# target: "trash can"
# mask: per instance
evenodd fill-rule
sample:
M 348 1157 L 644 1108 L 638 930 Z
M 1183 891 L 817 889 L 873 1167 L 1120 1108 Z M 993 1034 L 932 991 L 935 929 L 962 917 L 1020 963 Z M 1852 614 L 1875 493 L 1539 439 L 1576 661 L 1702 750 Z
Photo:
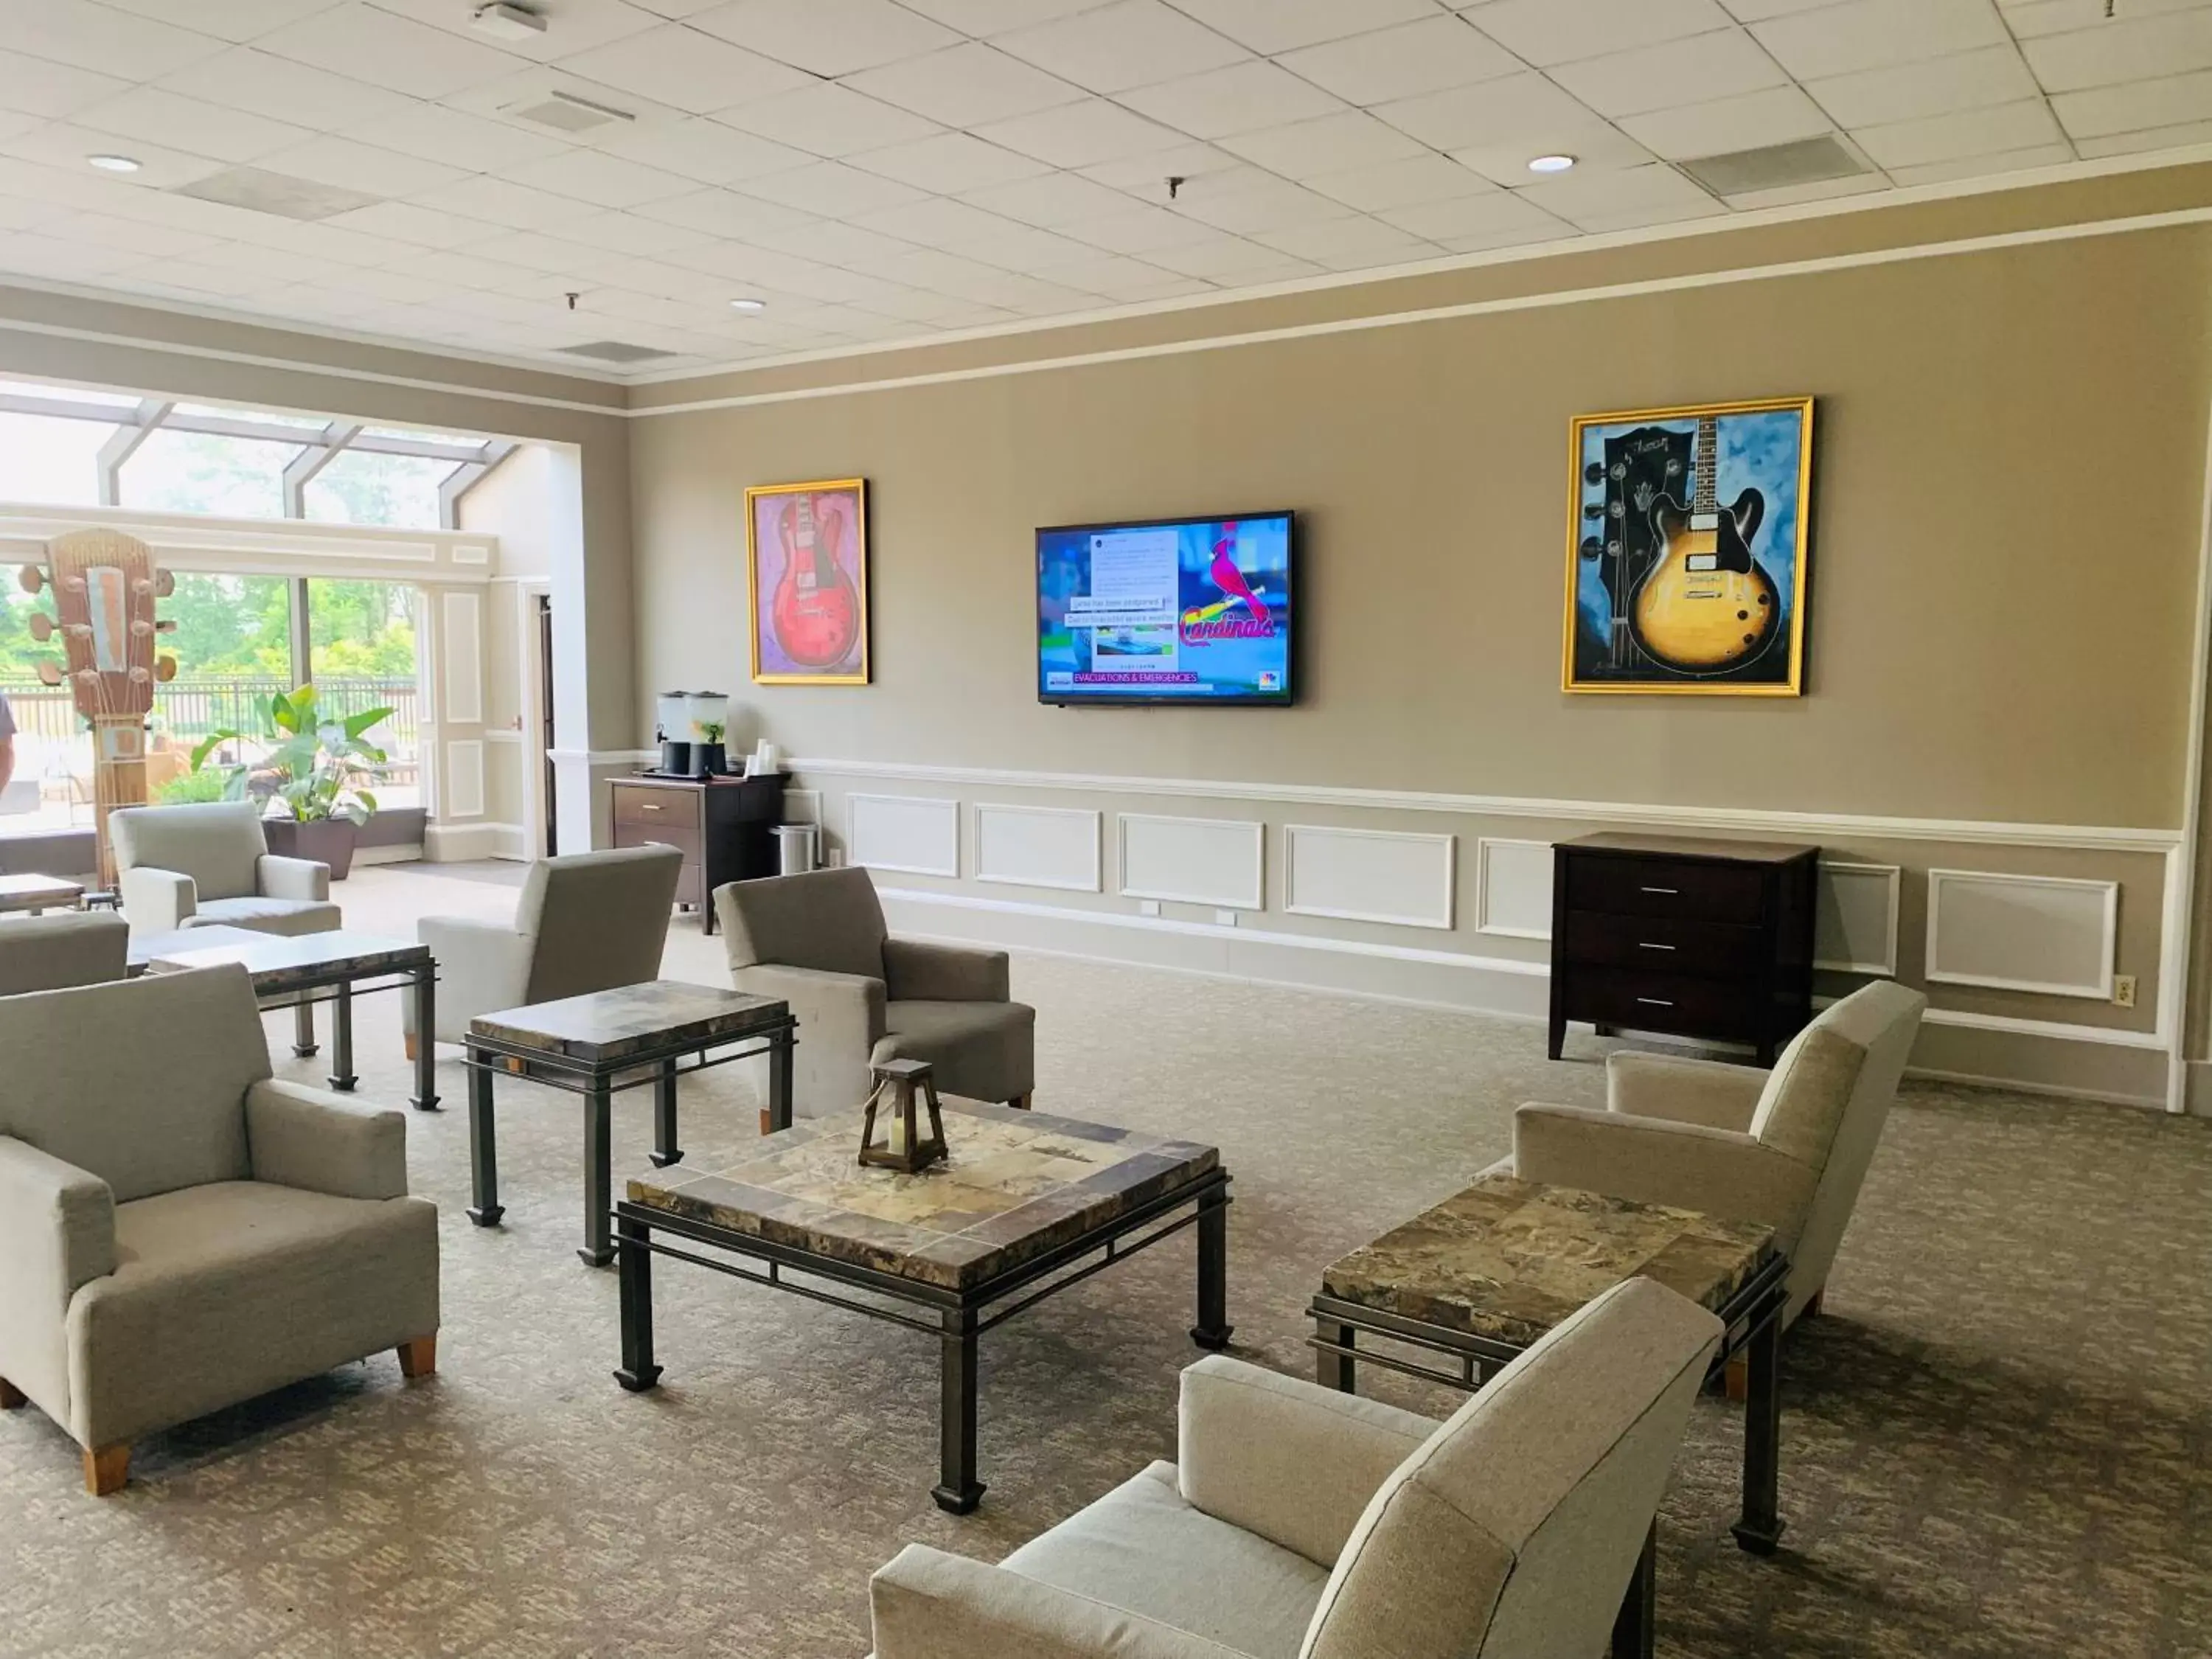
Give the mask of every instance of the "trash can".
M 819 826 L 811 823 L 776 825 L 774 832 L 777 840 L 779 858 L 779 874 L 788 875 L 810 872 L 817 868 L 818 862 Z

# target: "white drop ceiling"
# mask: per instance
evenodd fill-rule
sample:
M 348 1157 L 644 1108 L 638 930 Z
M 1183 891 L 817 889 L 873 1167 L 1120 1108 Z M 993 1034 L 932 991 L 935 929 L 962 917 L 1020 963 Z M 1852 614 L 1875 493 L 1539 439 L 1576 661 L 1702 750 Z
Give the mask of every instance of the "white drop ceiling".
M 562 349 L 605 341 L 662 354 L 629 372 L 696 371 L 1694 220 L 1789 203 L 2212 143 L 2212 0 L 522 0 L 547 26 L 526 41 L 495 42 L 471 28 L 471 0 L 0 0 L 0 276 L 611 374 Z M 1724 198 L 1709 192 L 1682 163 L 1831 134 L 1868 170 L 1856 176 Z M 356 205 L 311 222 L 235 205 L 235 167 L 310 182 Z M 519 114 L 559 93 L 632 118 L 566 133 Z M 1540 177 L 1526 163 L 1552 151 L 1579 158 L 1571 172 Z M 128 177 L 91 170 L 93 154 L 135 157 Z

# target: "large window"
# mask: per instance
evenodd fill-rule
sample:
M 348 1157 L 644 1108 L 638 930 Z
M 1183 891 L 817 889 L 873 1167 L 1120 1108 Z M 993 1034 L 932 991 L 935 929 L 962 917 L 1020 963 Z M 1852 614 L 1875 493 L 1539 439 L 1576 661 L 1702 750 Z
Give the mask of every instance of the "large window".
M 300 453 L 300 446 L 219 434 L 156 428 L 120 469 L 122 506 L 163 511 L 239 518 L 284 516 L 284 471 Z
M 374 790 L 380 808 L 421 805 L 416 592 L 411 587 L 386 582 L 312 579 L 306 581 L 312 677 L 324 709 L 344 715 L 380 707 L 392 708 L 392 717 L 368 731 L 368 739 L 386 751 L 387 765 Z

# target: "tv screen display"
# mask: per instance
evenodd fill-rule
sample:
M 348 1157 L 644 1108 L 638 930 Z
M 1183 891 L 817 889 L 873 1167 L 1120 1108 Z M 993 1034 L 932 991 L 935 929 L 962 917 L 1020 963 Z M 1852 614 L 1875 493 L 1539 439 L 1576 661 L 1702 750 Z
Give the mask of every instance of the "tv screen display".
M 1281 512 L 1239 517 L 1182 519 L 1040 529 L 1037 533 L 1039 698 L 1044 702 L 1070 704 L 1287 704 L 1292 701 L 1293 514 Z

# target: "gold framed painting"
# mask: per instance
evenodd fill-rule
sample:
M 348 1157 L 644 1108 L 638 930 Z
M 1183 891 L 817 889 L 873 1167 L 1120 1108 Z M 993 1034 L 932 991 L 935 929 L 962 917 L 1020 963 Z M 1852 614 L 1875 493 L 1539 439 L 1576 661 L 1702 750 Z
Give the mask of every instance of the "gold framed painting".
M 868 557 L 866 480 L 851 478 L 748 488 L 745 492 L 752 681 L 766 684 L 857 685 L 870 683 Z
M 1618 412 L 1577 417 L 1571 424 L 1562 688 L 1570 692 L 1791 696 L 1802 695 L 1814 399 L 1806 397 Z

